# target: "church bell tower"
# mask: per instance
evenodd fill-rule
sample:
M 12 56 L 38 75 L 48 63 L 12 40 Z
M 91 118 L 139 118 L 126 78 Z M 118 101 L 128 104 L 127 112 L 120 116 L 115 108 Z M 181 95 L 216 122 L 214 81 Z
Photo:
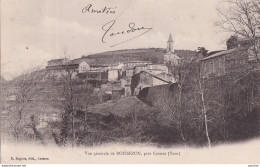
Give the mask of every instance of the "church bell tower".
M 164 56 L 164 64 L 173 65 L 178 65 L 180 63 L 181 59 L 181 58 L 177 56 L 177 53 L 175 53 L 174 48 L 174 43 L 171 33 L 167 42 L 167 51 Z
M 172 38 L 172 36 L 171 33 L 167 42 L 167 53 L 174 53 L 174 46 L 173 48 L 174 42 Z

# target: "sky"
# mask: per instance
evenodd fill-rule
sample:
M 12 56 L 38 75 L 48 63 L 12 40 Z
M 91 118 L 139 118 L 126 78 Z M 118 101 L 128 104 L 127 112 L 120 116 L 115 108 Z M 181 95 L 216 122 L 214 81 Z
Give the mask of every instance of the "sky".
M 199 47 L 203 46 L 210 51 L 225 49 L 225 37 L 215 25 L 217 18 L 217 13 L 216 8 L 219 0 L 118 0 L 39 0 L 2 0 L 1 27 L 1 73 L 6 79 L 10 79 L 35 66 L 45 66 L 48 60 L 66 57 L 71 59 L 80 57 L 84 55 L 114 50 L 157 47 L 162 48 L 166 48 L 166 43 L 171 32 L 175 49 L 182 49 L 195 50 Z M 115 13 L 100 13 L 82 12 L 83 7 L 84 8 L 91 4 L 91 9 L 99 10 L 105 8 L 109 8 Z M 133 30 L 129 27 L 129 23 L 136 31 L 128 33 L 128 30 Z M 110 34 L 124 31 L 124 34 L 111 35 Z M 121 44 L 111 47 L 119 42 Z M 101 40 L 105 33 L 103 41 Z M 127 41 L 132 38 L 134 39 Z

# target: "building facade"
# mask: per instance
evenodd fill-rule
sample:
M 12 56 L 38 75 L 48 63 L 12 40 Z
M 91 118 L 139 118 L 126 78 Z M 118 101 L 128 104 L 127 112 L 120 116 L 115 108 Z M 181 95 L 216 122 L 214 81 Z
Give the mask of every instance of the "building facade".
M 147 71 L 156 75 L 161 73 L 165 73 L 168 74 L 168 67 L 164 64 L 150 64 L 148 65 L 147 66 Z
M 180 63 L 181 59 L 182 58 L 178 57 L 174 50 L 174 43 L 171 33 L 167 42 L 167 51 L 165 55 L 164 56 L 164 64 L 177 65 Z
M 78 72 L 78 69 L 79 65 L 77 64 L 67 64 L 65 65 L 60 65 L 48 66 L 47 65 L 46 70 L 48 74 L 48 77 L 55 77 L 59 78 L 64 76 L 68 76 L 66 75 L 71 74 L 73 78 L 77 76 Z
M 159 76 L 158 76 L 146 71 L 141 71 L 140 73 L 136 74 L 132 77 L 131 84 L 131 95 L 138 95 L 141 89 L 148 87 L 152 87 L 154 86 L 167 84 L 172 83 L 172 81 L 168 79 L 163 78 Z
M 80 63 L 79 66 L 79 73 L 83 73 L 89 71 L 90 69 L 90 65 L 86 62 L 84 61 Z
M 227 74 L 233 73 L 237 73 L 251 69 L 259 67 L 257 64 L 256 59 L 253 59 L 252 53 L 250 53 L 250 48 L 240 47 L 236 48 L 220 52 L 219 52 L 208 57 L 204 58 L 200 61 L 200 74 L 201 78 L 207 78 L 221 76 Z

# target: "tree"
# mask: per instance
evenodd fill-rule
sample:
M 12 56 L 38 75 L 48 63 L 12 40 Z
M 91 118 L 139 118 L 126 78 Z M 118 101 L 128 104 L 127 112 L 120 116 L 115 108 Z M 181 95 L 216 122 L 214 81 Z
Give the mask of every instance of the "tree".
M 208 116 L 208 110 L 206 105 L 204 92 L 203 81 L 200 79 L 198 80 L 199 84 L 199 88 L 201 96 L 202 107 L 202 111 L 204 119 L 205 132 L 207 139 L 208 143 L 208 147 L 211 148 L 211 140 L 209 135 L 209 131 L 208 122 L 209 121 Z
M 205 47 L 198 47 L 198 53 L 202 54 L 204 56 L 202 57 L 207 57 L 208 53 L 208 50 L 205 49 Z
M 199 63 L 192 61 L 191 63 L 187 63 L 176 66 L 170 66 L 170 70 L 171 72 L 177 80 L 177 82 L 173 92 L 172 96 L 168 97 L 164 105 L 164 106 L 168 106 L 168 116 L 172 123 L 172 127 L 177 130 L 181 138 L 182 142 L 185 146 L 190 142 L 197 144 L 205 143 L 203 138 L 205 134 L 209 148 L 211 145 L 211 141 L 209 135 L 208 121 L 207 112 L 207 106 L 206 101 L 204 97 L 204 85 L 202 80 L 200 77 L 199 67 Z
M 228 1 L 224 1 L 220 7 L 218 8 L 218 12 L 220 16 L 219 20 L 216 25 L 226 32 L 244 39 L 249 43 L 256 59 L 259 64 L 260 62 L 259 57 L 259 49 L 260 27 L 260 2 L 257 0 L 232 0 Z
M 93 92 L 93 88 L 88 83 L 81 79 L 76 76 L 76 71 L 69 70 L 65 70 L 61 72 L 61 77 L 54 76 L 52 79 L 53 86 L 57 93 L 56 99 L 57 103 L 55 105 L 61 112 L 61 120 L 58 127 L 59 133 L 53 132 L 53 136 L 55 141 L 58 145 L 66 145 L 70 141 L 73 148 L 76 144 L 79 137 L 80 139 L 79 133 L 80 125 L 84 126 L 83 131 L 85 130 L 85 123 L 86 125 L 84 113 L 86 111 L 89 103 L 94 103 L 90 100 L 92 100 L 91 95 Z
M 35 116 L 39 113 L 33 107 L 38 98 L 43 90 L 45 89 L 46 83 L 44 79 L 45 77 L 45 72 L 38 67 L 29 70 L 25 72 L 21 75 L 10 82 L 4 88 L 4 93 L 11 98 L 5 98 L 5 108 L 7 112 L 7 120 L 13 136 L 16 140 L 20 140 L 25 139 L 27 132 L 28 128 L 32 130 L 36 138 L 40 140 L 44 144 L 43 138 L 42 138 L 40 133 L 36 127 Z M 9 127 L 4 127 L 7 128 Z
M 237 48 L 238 46 L 238 37 L 234 35 L 232 35 L 227 41 L 226 43 L 228 51 L 230 49 Z
M 174 67 L 172 72 L 175 76 L 175 78 L 178 78 L 177 83 L 178 85 L 177 92 L 173 92 L 177 99 L 174 99 L 172 103 L 175 103 L 174 111 L 172 119 L 175 123 L 174 127 L 176 127 L 182 137 L 183 142 L 186 143 L 191 142 L 197 144 L 207 143 L 208 147 L 211 148 L 212 139 L 213 137 L 213 141 L 220 137 L 212 135 L 216 133 L 213 131 L 219 131 L 222 127 L 223 122 L 224 118 L 220 116 L 223 109 L 223 100 L 222 102 L 223 91 L 221 88 L 213 86 L 216 81 L 211 79 L 209 80 L 200 78 L 200 66 L 198 62 L 192 61 L 191 63 L 183 64 L 178 67 Z M 219 128 L 216 130 L 215 127 Z

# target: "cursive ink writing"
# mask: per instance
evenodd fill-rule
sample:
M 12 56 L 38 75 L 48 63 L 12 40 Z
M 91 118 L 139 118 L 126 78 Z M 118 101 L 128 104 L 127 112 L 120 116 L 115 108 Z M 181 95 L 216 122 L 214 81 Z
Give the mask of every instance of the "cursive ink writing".
M 100 9 L 93 9 L 93 5 L 92 4 L 88 4 L 87 6 L 82 9 L 82 13 L 86 13 L 87 12 L 95 14 L 95 13 L 100 14 L 114 14 L 116 13 L 115 9 L 118 7 L 107 7 L 105 6 L 104 8 Z
M 137 28 L 135 27 L 135 23 L 132 22 L 128 24 L 128 29 L 126 30 L 114 32 L 111 32 L 112 28 L 116 22 L 117 21 L 113 20 L 111 21 L 110 21 L 103 26 L 102 29 L 103 30 L 105 31 L 104 35 L 102 37 L 102 42 L 105 43 L 106 43 L 105 40 L 109 37 L 113 37 L 121 35 L 127 36 L 127 34 L 134 33 L 138 31 L 138 32 L 142 32 L 141 34 L 137 34 L 136 36 L 121 42 L 113 45 L 111 47 L 121 44 L 134 39 L 143 35 L 151 30 L 152 30 L 152 28 L 148 28 L 142 27 Z

